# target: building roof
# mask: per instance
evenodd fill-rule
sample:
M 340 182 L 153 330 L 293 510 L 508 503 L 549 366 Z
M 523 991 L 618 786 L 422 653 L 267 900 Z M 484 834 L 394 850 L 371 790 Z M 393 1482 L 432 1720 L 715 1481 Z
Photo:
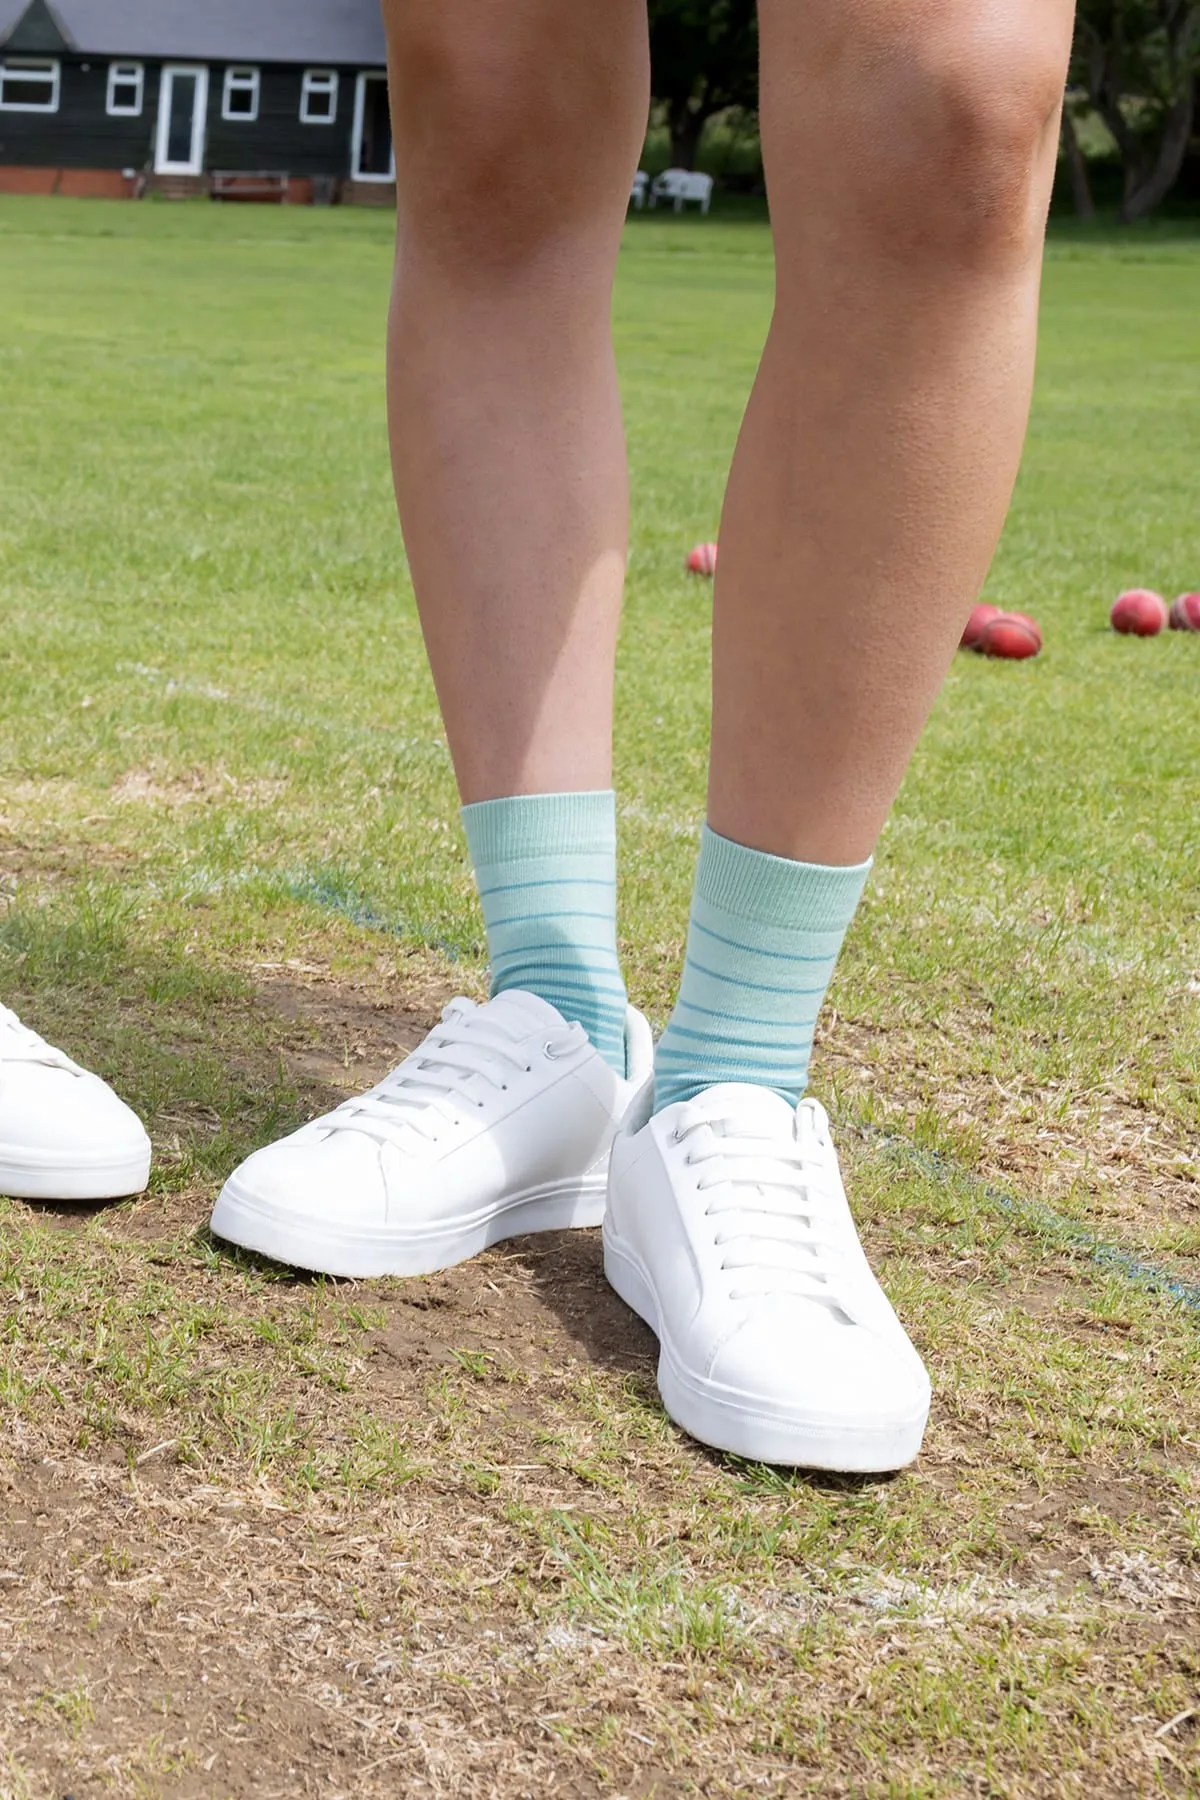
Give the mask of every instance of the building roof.
M 379 0 L 0 0 L 0 50 L 46 55 L 62 49 L 86 55 L 197 61 L 381 66 L 386 58 Z

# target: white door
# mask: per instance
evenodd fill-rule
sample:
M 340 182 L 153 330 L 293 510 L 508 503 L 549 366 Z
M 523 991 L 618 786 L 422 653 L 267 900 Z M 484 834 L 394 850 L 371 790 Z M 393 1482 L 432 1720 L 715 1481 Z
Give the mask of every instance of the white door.
M 208 88 L 208 69 L 201 65 L 168 65 L 162 69 L 156 136 L 155 171 L 161 173 L 196 175 L 202 172 L 203 164 Z
M 357 76 L 352 144 L 352 175 L 354 180 L 388 182 L 394 179 L 395 169 L 388 102 L 387 76 L 384 71 L 361 73 Z

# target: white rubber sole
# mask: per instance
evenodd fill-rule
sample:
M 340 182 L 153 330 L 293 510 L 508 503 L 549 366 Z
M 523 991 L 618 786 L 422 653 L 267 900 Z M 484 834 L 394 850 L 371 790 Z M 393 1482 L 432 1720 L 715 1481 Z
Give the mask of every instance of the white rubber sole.
M 291 1267 L 343 1278 L 366 1279 L 389 1275 L 409 1277 L 433 1273 L 465 1261 L 498 1242 L 530 1233 L 599 1226 L 605 1212 L 607 1179 L 603 1170 L 570 1180 L 526 1190 L 471 1215 L 416 1229 L 384 1225 L 375 1230 L 339 1230 L 335 1222 L 297 1217 L 284 1206 L 273 1206 L 240 1190 L 236 1173 L 227 1181 L 215 1205 L 210 1227 L 215 1236 Z
M 129 1196 L 142 1192 L 148 1184 L 152 1150 L 148 1139 L 143 1148 L 117 1157 L 35 1158 L 18 1146 L 0 1145 L 0 1194 L 10 1197 L 52 1202 L 101 1201 Z
M 651 1278 L 642 1263 L 604 1220 L 604 1270 L 611 1287 L 659 1338 L 658 1384 L 664 1407 L 671 1419 L 701 1443 L 754 1462 L 843 1473 L 885 1473 L 910 1464 L 919 1453 L 928 1416 L 929 1398 L 908 1417 L 883 1419 L 843 1427 L 805 1417 L 801 1408 L 787 1408 L 732 1390 L 684 1368 L 661 1324 L 661 1314 Z

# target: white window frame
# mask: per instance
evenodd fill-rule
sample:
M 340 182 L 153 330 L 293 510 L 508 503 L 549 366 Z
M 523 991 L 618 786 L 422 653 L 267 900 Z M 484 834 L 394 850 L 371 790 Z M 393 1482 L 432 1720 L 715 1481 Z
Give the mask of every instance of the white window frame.
M 393 141 L 390 147 L 390 168 L 387 174 L 368 173 L 361 170 L 362 140 L 365 120 L 366 88 L 369 81 L 387 81 L 387 69 L 372 69 L 359 72 L 356 79 L 355 105 L 352 132 L 352 147 L 351 176 L 353 180 L 368 183 L 388 183 L 395 180 L 395 146 Z
M 0 58 L 0 111 L 53 113 L 58 111 L 61 87 L 61 65 L 58 59 L 17 57 Z M 12 101 L 4 99 L 4 79 L 10 70 L 16 79 L 40 75 L 48 76 L 51 84 L 49 102 Z
M 223 80 L 221 121 L 248 124 L 256 122 L 259 116 L 261 85 L 261 72 L 259 68 L 246 65 L 233 65 L 226 69 Z M 252 103 L 251 111 L 230 111 L 230 99 L 235 92 L 242 93 L 250 92 Z
M 141 62 L 110 62 L 108 70 L 106 112 L 108 116 L 140 117 L 143 111 L 145 70 Z M 133 83 L 136 88 L 136 103 L 132 105 L 117 105 L 114 99 L 114 90 L 119 85 L 124 86 Z
M 300 122 L 307 124 L 328 126 L 336 123 L 339 97 L 339 76 L 337 70 L 315 69 L 306 69 L 303 73 L 300 108 Z M 314 95 L 328 96 L 330 109 L 327 115 L 313 115 L 310 111 L 310 101 Z

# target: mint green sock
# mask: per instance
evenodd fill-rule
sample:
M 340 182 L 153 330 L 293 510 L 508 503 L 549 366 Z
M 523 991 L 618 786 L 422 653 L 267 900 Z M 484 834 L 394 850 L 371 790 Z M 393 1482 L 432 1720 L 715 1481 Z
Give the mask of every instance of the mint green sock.
M 816 1020 L 846 931 L 854 914 L 872 864 L 829 868 L 788 860 L 740 846 L 704 827 L 695 883 L 684 970 L 677 1004 L 656 1051 L 656 1111 L 725 1081 L 770 1087 L 794 1105 L 803 1095 Z
M 625 992 L 616 946 L 616 845 L 615 796 L 610 790 L 502 798 L 463 806 L 462 815 L 483 909 L 492 971 L 492 996 L 516 987 L 531 992 L 555 1006 L 565 1019 L 581 1023 L 599 1054 L 621 1075 L 625 1075 Z

